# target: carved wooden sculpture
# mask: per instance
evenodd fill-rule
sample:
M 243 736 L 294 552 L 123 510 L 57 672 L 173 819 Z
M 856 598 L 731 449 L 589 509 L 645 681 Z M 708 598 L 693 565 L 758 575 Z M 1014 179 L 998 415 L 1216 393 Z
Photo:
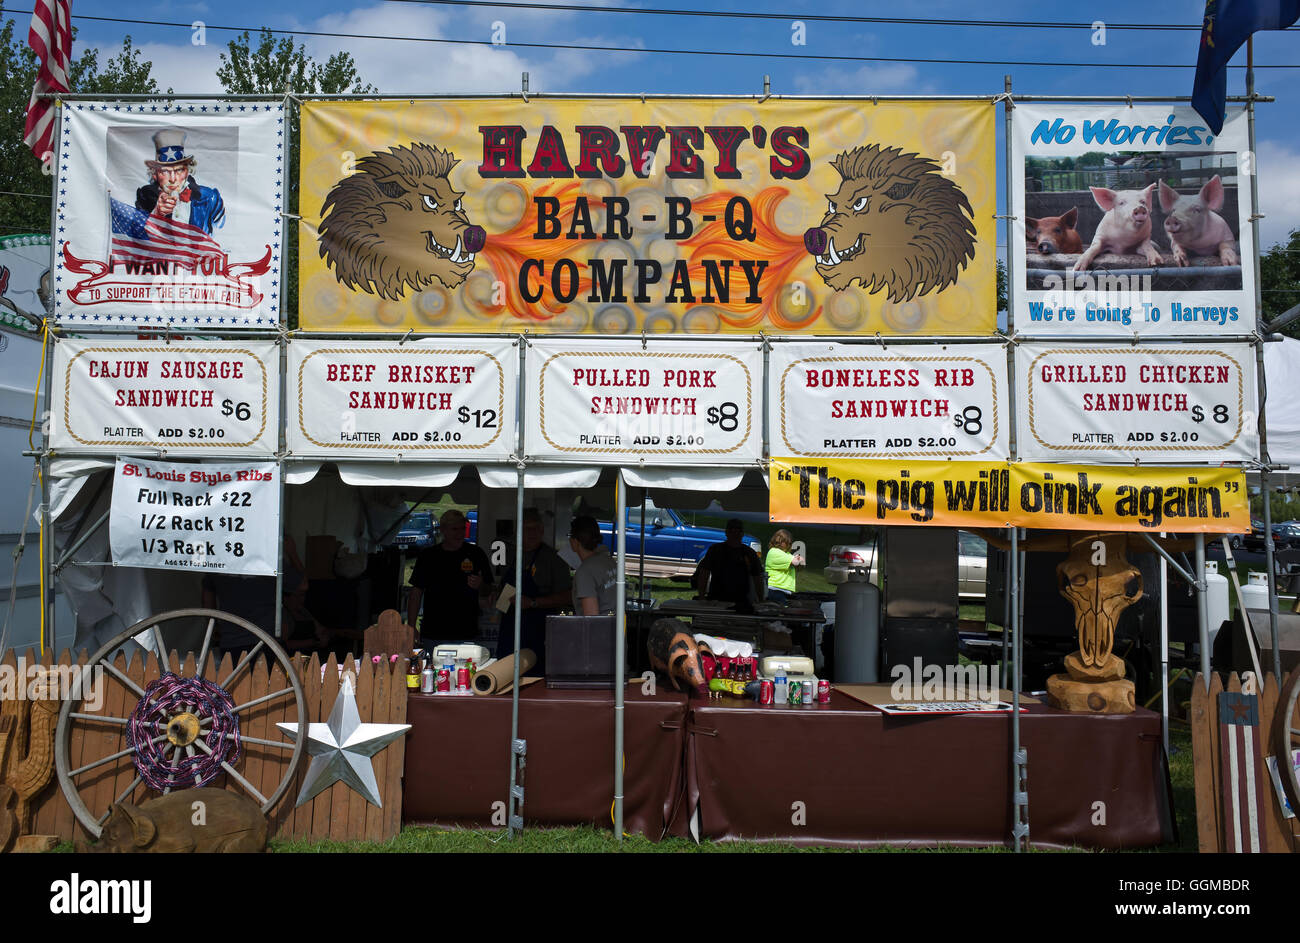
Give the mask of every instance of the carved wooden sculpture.
M 1134 684 L 1125 680 L 1125 663 L 1112 652 L 1116 626 L 1122 611 L 1143 596 L 1140 571 L 1124 557 L 1126 538 L 1123 534 L 1094 534 L 1075 541 L 1066 560 L 1057 566 L 1058 588 L 1074 609 L 1080 649 L 1065 658 L 1066 674 L 1052 675 L 1047 682 L 1050 703 L 1056 707 L 1087 713 L 1128 713 L 1135 709 Z
M 0 709 L 0 795 L 0 851 L 8 850 L 12 840 L 15 850 L 27 850 L 34 843 L 23 841 L 30 836 L 32 803 L 52 779 L 55 767 L 53 745 L 60 701 L 45 699 L 7 701 Z M 9 806 L 11 801 L 15 804 L 11 813 Z

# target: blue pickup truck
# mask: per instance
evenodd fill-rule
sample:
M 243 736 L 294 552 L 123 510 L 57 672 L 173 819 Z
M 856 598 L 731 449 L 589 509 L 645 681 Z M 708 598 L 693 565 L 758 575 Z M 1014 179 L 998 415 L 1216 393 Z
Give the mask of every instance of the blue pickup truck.
M 645 573 L 648 578 L 669 578 L 690 579 L 710 546 L 725 541 L 725 531 L 719 528 L 695 526 L 685 522 L 675 510 L 658 508 L 648 500 L 645 506 Z M 638 505 L 627 509 L 627 556 L 626 571 L 631 574 L 639 573 L 642 535 L 642 508 Z M 614 552 L 616 546 L 612 521 L 600 521 L 603 542 Z M 468 538 L 472 542 L 477 542 L 477 512 L 472 510 L 467 513 L 470 528 Z M 762 558 L 763 548 L 757 539 L 747 535 L 742 540 Z
M 626 572 L 633 573 L 639 572 L 642 537 L 645 533 L 645 575 L 651 578 L 690 578 L 710 546 L 725 541 L 725 533 L 722 529 L 696 526 L 686 523 L 674 510 L 657 508 L 653 503 L 646 502 L 643 528 L 642 506 L 629 507 L 627 511 Z M 613 551 L 616 542 L 612 523 L 601 521 L 600 526 L 603 540 Z M 756 538 L 746 535 L 743 541 L 762 557 L 762 546 Z

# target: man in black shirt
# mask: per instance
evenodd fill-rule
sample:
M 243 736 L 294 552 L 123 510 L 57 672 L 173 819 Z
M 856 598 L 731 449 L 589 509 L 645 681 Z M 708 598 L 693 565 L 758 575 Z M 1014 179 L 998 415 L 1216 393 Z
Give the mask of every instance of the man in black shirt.
M 465 542 L 469 523 L 459 510 L 449 509 L 440 517 L 441 543 L 420 553 L 410 578 L 411 589 L 408 598 L 407 624 L 414 626 L 426 593 L 430 598 L 429 613 L 419 627 L 422 643 L 430 644 L 471 641 L 477 638 L 481 596 L 487 595 L 493 585 L 488 558 L 478 546 Z
M 761 562 L 755 552 L 743 543 L 744 528 L 741 520 L 733 518 L 725 526 L 726 542 L 712 545 L 698 566 L 693 581 L 700 595 L 712 599 L 733 602 L 739 612 L 752 612 L 754 602 L 763 598 L 766 576 Z

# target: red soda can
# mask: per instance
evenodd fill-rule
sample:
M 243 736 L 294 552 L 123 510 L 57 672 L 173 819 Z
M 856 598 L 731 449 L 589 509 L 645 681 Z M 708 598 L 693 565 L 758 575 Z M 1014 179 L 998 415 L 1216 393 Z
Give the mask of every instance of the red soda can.
M 760 683 L 760 695 L 759 702 L 763 705 L 772 705 L 774 701 L 774 683 L 770 680 L 762 680 Z
M 456 689 L 457 693 L 464 692 L 470 691 L 470 676 L 468 666 L 462 666 L 457 669 L 456 680 Z
M 450 671 L 445 667 L 438 669 L 436 680 L 436 693 L 449 693 L 450 689 Z
M 829 703 L 830 697 L 830 685 L 828 679 L 819 679 L 817 687 L 817 702 L 821 704 L 825 704 Z

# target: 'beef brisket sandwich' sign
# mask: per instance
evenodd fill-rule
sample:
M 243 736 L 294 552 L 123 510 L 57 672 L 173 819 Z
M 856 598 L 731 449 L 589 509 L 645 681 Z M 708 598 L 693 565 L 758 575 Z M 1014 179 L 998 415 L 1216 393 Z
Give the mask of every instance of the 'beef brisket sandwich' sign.
M 994 330 L 995 224 L 994 110 L 985 102 L 720 101 L 613 99 L 476 100 L 304 103 L 301 185 L 304 233 L 299 273 L 306 330 L 380 331 L 411 328 L 433 332 L 529 331 L 634 335 L 643 333 L 991 334 Z
M 518 350 L 514 341 L 467 339 L 463 342 L 426 340 L 406 342 L 320 342 L 293 340 L 289 346 L 287 443 L 292 454 L 318 456 L 399 456 L 433 461 L 506 459 L 514 449 Z

